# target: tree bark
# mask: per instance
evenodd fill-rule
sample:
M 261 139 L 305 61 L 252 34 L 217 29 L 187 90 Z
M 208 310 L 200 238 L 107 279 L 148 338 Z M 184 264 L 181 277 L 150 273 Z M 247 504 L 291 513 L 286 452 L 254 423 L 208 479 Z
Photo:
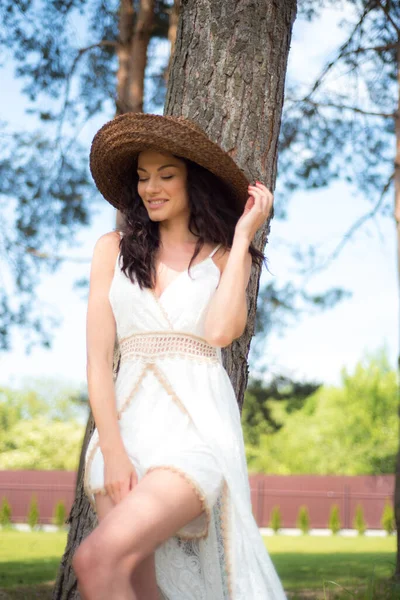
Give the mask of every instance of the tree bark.
M 284 93 L 285 78 L 292 28 L 296 11 L 296 0 L 281 2 L 269 0 L 181 0 L 180 12 L 174 52 L 171 65 L 165 110 L 165 114 L 183 115 L 193 119 L 205 129 L 210 137 L 230 153 L 251 180 L 259 179 L 273 191 L 276 177 L 277 147 Z M 95 517 L 84 494 L 81 468 L 76 497 L 69 520 L 70 529 L 66 551 L 63 557 L 53 595 L 53 600 L 79 600 L 74 574 L 71 567 L 72 556 L 79 544 L 95 525 Z M 248 377 L 247 359 L 254 328 L 260 269 L 253 269 L 247 291 L 249 311 L 247 327 L 243 335 L 223 352 L 224 364 L 229 374 L 241 409 Z M 260 250 L 266 245 L 269 223 L 256 235 L 255 244 Z
M 181 10 L 164 114 L 183 115 L 194 120 L 234 158 L 252 182 L 259 179 L 272 190 L 275 186 L 278 138 L 284 94 L 284 86 L 292 27 L 296 12 L 296 0 L 277 2 L 269 0 L 182 0 Z M 243 335 L 223 352 L 224 363 L 233 384 L 241 410 L 248 377 L 247 360 L 251 339 L 254 334 L 256 304 L 261 270 L 255 267 L 252 272 L 247 292 L 249 310 L 247 327 Z M 268 223 L 257 235 L 254 243 L 261 250 L 266 245 L 269 228 Z
M 400 38 L 397 47 L 397 70 L 398 92 L 398 106 L 395 118 L 396 152 L 394 168 L 394 185 L 395 189 L 394 212 L 396 226 L 397 244 L 397 263 L 398 275 L 399 297 L 400 299 Z M 400 581 L 400 443 L 397 456 L 395 480 L 394 506 L 397 536 L 397 553 L 396 560 L 395 579 Z M 400 350 L 399 348 L 398 363 L 398 377 L 400 382 Z M 400 390 L 399 392 L 398 404 L 399 408 L 399 418 L 400 416 Z M 399 331 L 399 344 L 400 342 L 400 329 Z M 398 324 L 400 327 L 400 319 Z

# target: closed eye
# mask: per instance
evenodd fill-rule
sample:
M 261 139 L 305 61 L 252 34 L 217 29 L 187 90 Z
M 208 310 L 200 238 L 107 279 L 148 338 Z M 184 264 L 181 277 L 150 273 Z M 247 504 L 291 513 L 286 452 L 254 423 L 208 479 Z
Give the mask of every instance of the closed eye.
M 161 177 L 161 179 L 166 180 L 170 179 L 174 177 L 175 176 L 171 175 L 169 176 Z M 141 179 L 139 178 L 138 182 L 145 182 L 149 180 L 147 179 Z

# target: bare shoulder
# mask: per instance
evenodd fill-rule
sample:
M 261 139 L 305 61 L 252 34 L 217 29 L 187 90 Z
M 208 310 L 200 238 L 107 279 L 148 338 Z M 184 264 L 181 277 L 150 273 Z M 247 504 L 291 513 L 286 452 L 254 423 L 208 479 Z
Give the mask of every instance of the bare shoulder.
M 119 251 L 120 239 L 120 235 L 118 231 L 111 231 L 111 232 L 104 234 L 96 241 L 93 252 L 91 272 L 91 277 L 93 278 L 102 280 L 103 278 L 110 279 L 114 273 L 115 265 Z
M 102 235 L 96 242 L 93 252 L 93 259 L 100 258 L 105 261 L 114 263 L 116 259 L 119 252 L 120 242 L 120 235 L 118 231 L 112 231 Z

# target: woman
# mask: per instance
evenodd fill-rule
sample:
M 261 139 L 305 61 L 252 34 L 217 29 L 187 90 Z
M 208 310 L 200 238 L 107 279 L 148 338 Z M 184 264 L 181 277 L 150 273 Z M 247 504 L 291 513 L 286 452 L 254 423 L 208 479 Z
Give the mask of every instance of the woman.
M 264 255 L 251 245 L 255 233 L 271 213 L 274 198 L 263 184 L 250 185 L 234 161 L 195 124 L 184 118 L 129 113 L 111 120 L 94 136 L 89 164 L 95 181 L 104 197 L 125 214 L 124 231 L 107 233 L 96 244 L 92 262 L 87 321 L 87 368 L 89 397 L 96 425 L 86 453 L 85 489 L 97 513 L 99 525 L 83 542 L 73 558 L 82 598 L 90 600 L 281 600 L 286 598 L 253 517 L 239 410 L 233 388 L 221 359 L 221 349 L 243 334 L 247 320 L 246 290 L 253 261 L 261 261 Z M 121 353 L 118 374 L 113 382 L 113 350 L 116 335 Z

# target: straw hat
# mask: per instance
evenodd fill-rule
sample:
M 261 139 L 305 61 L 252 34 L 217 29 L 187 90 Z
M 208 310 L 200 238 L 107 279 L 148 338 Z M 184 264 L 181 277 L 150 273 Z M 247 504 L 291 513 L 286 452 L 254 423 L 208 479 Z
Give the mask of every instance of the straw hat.
M 183 117 L 164 116 L 139 113 L 125 113 L 106 123 L 95 135 L 91 146 L 90 157 L 90 169 L 96 185 L 106 200 L 121 210 L 130 202 L 132 188 L 135 184 L 136 178 L 134 163 L 138 153 L 146 149 L 169 152 L 177 156 L 189 159 L 212 172 L 227 184 L 232 191 L 233 200 L 239 209 L 243 209 L 248 197 L 248 180 L 230 156 L 217 144 L 210 140 L 202 129 L 194 122 Z

